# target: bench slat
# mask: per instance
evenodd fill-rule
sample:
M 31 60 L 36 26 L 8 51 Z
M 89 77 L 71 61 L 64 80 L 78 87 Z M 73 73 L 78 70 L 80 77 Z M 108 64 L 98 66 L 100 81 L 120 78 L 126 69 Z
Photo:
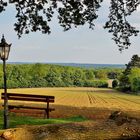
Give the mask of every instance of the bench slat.
M 28 97 L 41 98 L 45 98 L 54 99 L 55 97 L 54 96 L 40 95 L 27 94 L 17 93 L 7 93 L 8 96 L 13 96 L 24 97 Z M 2 93 L 2 96 L 4 96 L 4 93 Z
M 17 93 L 19 94 L 11 93 L 7 93 L 8 100 L 15 100 L 24 101 L 28 101 L 43 102 L 49 102 L 53 103 L 54 101 L 54 96 L 50 96 L 38 95 L 25 94 L 21 94 Z M 1 99 L 4 99 L 4 93 L 2 93 Z
M 29 101 L 42 102 L 49 102 L 53 103 L 55 101 L 51 99 L 47 99 L 35 98 L 24 98 L 26 97 L 23 98 L 19 97 L 21 98 L 17 97 L 8 97 L 8 100 L 15 100 L 19 101 L 17 100 L 22 101 Z M 4 97 L 1 98 L 4 99 Z
M 16 105 L 8 105 L 8 107 L 9 109 L 20 108 L 33 109 L 46 110 L 48 109 L 46 108 L 40 107 L 36 107 L 32 106 L 34 107 L 29 106 L 25 106 L 19 105 L 20 106 Z M 49 108 L 49 111 L 54 111 L 56 109 L 52 108 Z

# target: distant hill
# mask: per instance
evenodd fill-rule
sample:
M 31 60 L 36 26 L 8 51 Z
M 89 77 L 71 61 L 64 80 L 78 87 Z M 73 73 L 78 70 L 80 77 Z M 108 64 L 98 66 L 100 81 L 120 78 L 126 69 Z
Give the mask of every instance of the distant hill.
M 89 64 L 75 63 L 50 63 L 48 64 L 52 64 L 64 66 L 71 66 L 76 67 L 89 68 L 125 68 L 125 65 L 121 64 Z
M 63 66 L 71 66 L 75 67 L 88 68 L 125 68 L 125 65 L 121 64 L 91 64 L 77 63 L 42 63 L 45 64 L 51 64 Z M 36 63 L 38 62 L 8 62 L 11 64 L 31 64 Z

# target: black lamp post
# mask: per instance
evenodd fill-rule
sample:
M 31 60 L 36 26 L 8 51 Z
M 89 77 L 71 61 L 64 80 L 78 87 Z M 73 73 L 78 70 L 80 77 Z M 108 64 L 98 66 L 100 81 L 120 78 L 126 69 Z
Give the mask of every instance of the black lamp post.
M 7 44 L 5 39 L 3 34 L 0 45 L 0 58 L 3 62 L 3 73 L 4 77 L 3 75 L 4 79 L 4 129 L 7 129 L 8 127 L 8 105 L 7 90 L 6 75 L 6 60 L 8 60 L 8 58 L 10 50 L 11 44 Z

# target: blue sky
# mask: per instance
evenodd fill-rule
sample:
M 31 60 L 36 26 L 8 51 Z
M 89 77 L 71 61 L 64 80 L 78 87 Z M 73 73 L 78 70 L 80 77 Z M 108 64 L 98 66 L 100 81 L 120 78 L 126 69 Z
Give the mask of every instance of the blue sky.
M 75 63 L 88 63 L 111 64 L 126 64 L 131 59 L 132 55 L 136 54 L 140 54 L 139 40 L 140 35 L 136 37 L 131 39 L 132 45 L 128 50 L 126 50 L 122 53 L 119 52 L 117 46 L 111 38 L 112 36 L 105 30 L 102 27 L 107 20 L 108 12 L 108 0 L 105 0 L 100 9 L 98 13 L 99 17 L 95 22 L 96 25 L 94 30 L 88 29 L 88 26 L 83 26 L 76 29 L 74 27 L 71 31 L 63 32 L 63 29 L 57 24 L 57 20 L 55 20 L 51 23 L 52 31 L 51 35 L 45 35 L 38 32 L 36 33 L 32 33 L 28 35 L 23 35 L 21 39 L 18 39 L 15 31 L 13 26 L 16 20 L 14 16 L 15 16 L 14 8 L 12 7 L 8 8 L 6 12 L 0 14 L 0 37 L 4 33 L 6 39 L 8 43 L 12 43 L 12 46 L 8 62 L 42 62 Z M 129 20 L 140 30 L 140 7 L 138 11 L 133 14 Z

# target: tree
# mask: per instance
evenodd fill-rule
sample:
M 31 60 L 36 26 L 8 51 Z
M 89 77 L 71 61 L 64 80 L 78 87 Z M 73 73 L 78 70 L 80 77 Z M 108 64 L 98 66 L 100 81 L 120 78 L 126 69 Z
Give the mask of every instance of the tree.
M 89 28 L 93 29 L 95 25 L 94 26 L 94 21 L 98 16 L 96 12 L 97 12 L 100 7 L 103 0 L 25 0 L 9 0 L 9 3 L 5 0 L 0 0 L 0 13 L 4 11 L 9 4 L 14 4 L 17 12 L 16 16 L 17 22 L 14 24 L 15 28 L 14 28 L 17 33 L 17 34 L 20 38 L 24 33 L 27 34 L 31 32 L 41 31 L 42 33 L 49 34 L 51 33 L 51 30 L 49 24 L 51 22 L 52 18 L 54 15 L 54 13 L 57 13 L 58 20 L 60 25 L 64 28 L 64 32 L 72 28 L 73 27 L 77 27 L 81 25 L 89 24 Z M 124 50 L 122 49 L 127 49 L 130 45 L 130 37 L 133 36 L 137 36 L 139 31 L 128 22 L 127 17 L 131 15 L 134 11 L 136 11 L 138 6 L 140 5 L 140 1 L 138 0 L 110 0 L 110 10 L 109 19 L 105 24 L 104 28 L 110 29 L 109 30 L 109 32 L 112 33 L 113 37 L 112 39 L 115 41 L 118 46 L 120 51 Z
M 62 86 L 62 82 L 60 73 L 59 72 L 55 67 L 51 67 L 48 73 L 46 74 L 45 79 L 47 83 L 47 86 L 50 87 L 61 87 Z
M 131 84 L 131 91 L 135 92 L 139 92 L 140 90 L 140 68 L 135 68 L 137 67 L 133 68 L 132 68 L 129 75 L 129 80 Z
M 71 73 L 72 73 L 70 69 L 64 68 L 66 69 L 62 72 L 61 73 L 61 78 L 63 82 L 63 86 L 68 87 L 68 86 L 72 86 L 73 84 L 73 82 L 71 78 Z
M 130 62 L 127 64 L 126 63 L 126 68 L 119 80 L 120 80 L 120 86 L 123 91 L 129 91 L 133 88 L 131 88 L 132 82 L 131 81 L 133 80 L 130 80 L 130 76 L 133 68 L 140 68 L 140 57 L 137 55 L 133 55 Z
M 117 77 L 117 75 L 118 73 L 114 71 L 110 72 L 108 72 L 107 77 L 110 79 L 116 79 Z
M 90 70 L 86 70 L 84 71 L 85 73 L 85 78 L 89 80 L 91 80 L 95 79 L 94 71 L 89 69 Z
M 14 87 L 12 88 L 23 87 L 28 87 L 28 79 L 29 75 L 28 74 L 27 67 L 23 65 L 15 65 L 11 66 L 13 65 L 8 65 L 7 70 L 7 75 L 8 79 L 7 77 L 8 81 L 7 79 L 8 85 L 9 89 L 10 88 Z
M 97 79 L 107 79 L 107 72 L 105 70 L 101 69 L 100 69 L 96 71 L 95 76 Z
M 137 55 L 133 55 L 130 62 L 127 64 L 126 65 L 126 70 L 124 70 L 128 73 L 130 73 L 131 68 L 135 67 L 139 67 L 140 69 L 140 57 Z
M 74 85 L 77 86 L 83 86 L 84 84 L 83 80 L 84 81 L 85 80 L 85 76 L 83 71 L 81 69 L 78 69 L 74 70 L 74 71 L 71 76 L 71 78 L 73 82 Z
M 28 80 L 29 78 L 30 83 L 29 81 L 29 86 L 32 87 L 42 87 L 46 86 L 46 81 L 44 77 L 45 77 L 46 73 L 44 65 L 39 63 L 35 63 L 37 64 L 31 65 L 29 72 L 28 71 L 29 74 L 27 78 Z
M 131 70 L 133 67 L 137 67 L 140 68 L 140 57 L 137 55 L 133 55 L 130 62 L 127 64 L 126 63 L 126 68 L 124 72 L 124 75 L 129 75 Z

